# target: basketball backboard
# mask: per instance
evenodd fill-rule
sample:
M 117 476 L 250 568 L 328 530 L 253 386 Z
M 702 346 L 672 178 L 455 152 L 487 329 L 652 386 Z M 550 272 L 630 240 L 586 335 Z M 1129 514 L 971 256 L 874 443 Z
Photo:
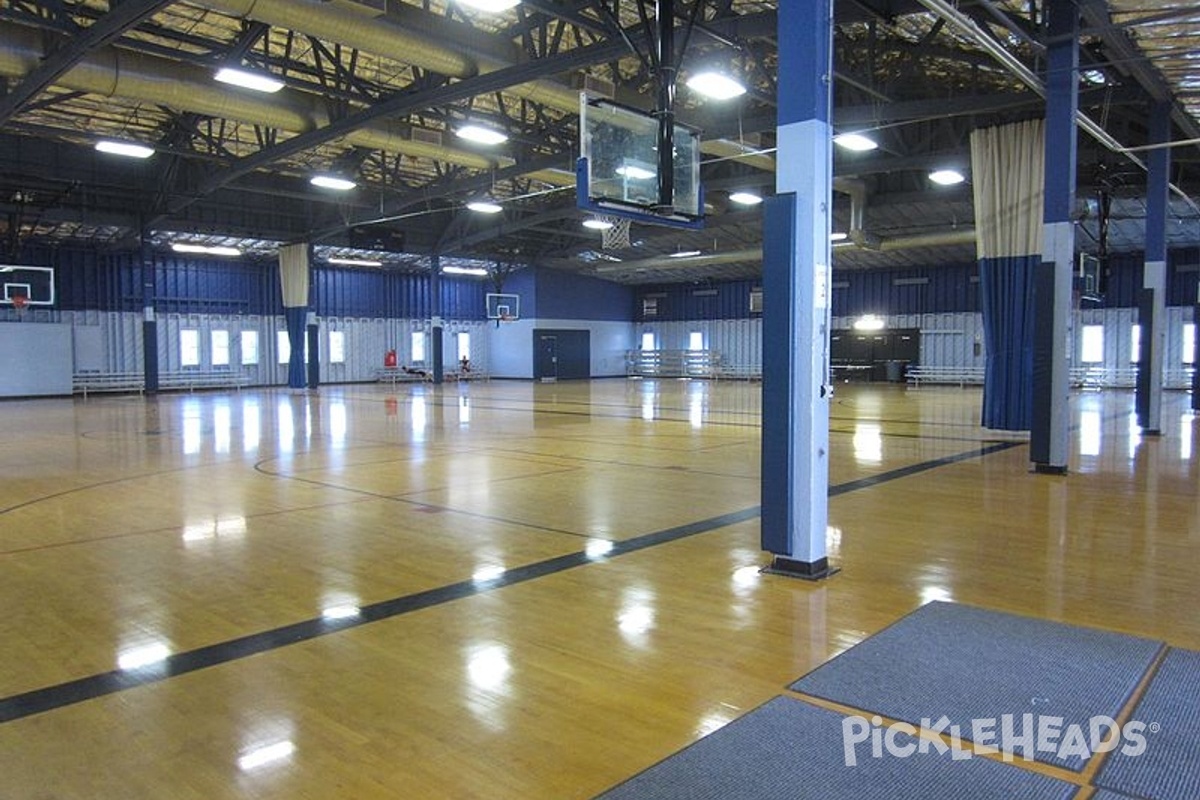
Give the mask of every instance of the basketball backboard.
M 674 131 L 673 207 L 664 211 L 658 207 L 658 157 L 657 152 L 658 120 L 648 113 L 626 108 L 607 101 L 581 96 L 581 157 L 577 165 L 577 203 L 579 207 L 597 214 L 625 217 L 652 224 L 699 229 L 703 224 L 703 200 L 700 182 L 700 136 L 697 130 L 677 124 Z
M 486 315 L 489 320 L 506 321 L 514 321 L 520 318 L 520 296 L 515 294 L 486 293 Z
M 55 301 L 54 269 L 50 267 L 42 267 L 0 264 L 0 305 L 14 305 L 14 297 L 24 297 L 26 306 L 53 306 Z

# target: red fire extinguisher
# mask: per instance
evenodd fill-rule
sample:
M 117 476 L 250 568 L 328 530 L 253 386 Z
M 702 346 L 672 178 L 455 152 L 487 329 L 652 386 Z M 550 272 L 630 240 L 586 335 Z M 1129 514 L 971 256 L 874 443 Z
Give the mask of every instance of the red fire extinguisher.
M 398 363 L 396 350 L 393 349 L 386 352 L 384 358 L 384 368 L 396 368 Z

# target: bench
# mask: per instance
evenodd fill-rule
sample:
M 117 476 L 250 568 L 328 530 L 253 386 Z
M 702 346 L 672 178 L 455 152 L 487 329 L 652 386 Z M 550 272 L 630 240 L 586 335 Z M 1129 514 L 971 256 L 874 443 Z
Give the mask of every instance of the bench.
M 376 380 L 379 382 L 388 382 L 394 385 L 398 383 L 423 382 L 429 382 L 433 380 L 431 372 L 422 370 L 423 374 L 405 371 L 405 369 L 398 367 L 383 367 L 376 370 Z
M 956 367 L 909 365 L 906 374 L 907 382 L 914 387 L 919 387 L 922 383 L 948 385 L 957 385 L 961 388 L 967 385 L 982 385 L 984 381 L 984 369 L 980 367 Z
M 82 394 L 85 400 L 89 393 L 108 392 L 136 392 L 140 393 L 144 391 L 144 379 L 141 372 L 84 372 L 73 375 L 73 392 Z
M 228 370 L 181 370 L 183 371 L 159 373 L 159 388 L 163 390 L 186 389 L 190 392 L 197 389 L 218 388 L 235 388 L 239 390 L 248 384 L 244 374 L 240 371 Z
M 720 364 L 713 376 L 718 379 L 740 380 L 753 381 L 762 379 L 762 372 L 761 367 L 746 365 Z

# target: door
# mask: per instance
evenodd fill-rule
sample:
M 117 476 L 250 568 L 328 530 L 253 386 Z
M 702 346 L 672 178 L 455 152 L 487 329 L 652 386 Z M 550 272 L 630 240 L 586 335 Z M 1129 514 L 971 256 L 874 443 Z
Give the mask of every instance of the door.
M 534 378 L 542 380 L 556 380 L 587 379 L 591 377 L 590 340 L 590 332 L 586 330 L 560 329 L 534 329 L 533 334 L 534 360 Z
M 549 334 L 535 333 L 535 340 L 534 378 L 543 381 L 555 381 L 558 377 L 558 341 L 557 336 Z

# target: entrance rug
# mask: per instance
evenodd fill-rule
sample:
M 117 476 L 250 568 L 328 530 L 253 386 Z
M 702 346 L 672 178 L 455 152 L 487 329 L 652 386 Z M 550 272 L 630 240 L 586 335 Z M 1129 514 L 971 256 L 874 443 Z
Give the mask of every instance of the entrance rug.
M 1110 754 L 1095 782 L 1099 786 L 1150 800 L 1195 800 L 1200 797 L 1200 652 L 1173 649 L 1169 652 L 1132 715 L 1131 722 L 1140 722 L 1147 727 L 1144 752 L 1135 755 L 1135 748 L 1124 752 L 1121 747 Z
M 951 733 L 956 725 L 961 738 L 999 746 L 1013 754 L 1080 772 L 1089 760 L 1086 741 L 1092 719 L 1100 714 L 1116 718 L 1159 652 L 1162 643 L 1126 635 L 1002 613 L 954 603 L 936 602 L 925 605 L 796 681 L 790 689 L 887 717 Z M 1038 737 L 1041 725 L 1059 728 L 1059 735 Z
M 892 737 L 893 746 L 902 752 L 909 746 L 915 751 L 905 756 L 891 754 L 885 746 L 880 758 L 873 757 L 869 740 L 850 746 L 854 764 L 848 767 L 842 715 L 787 697 L 779 696 L 600 796 L 600 800 L 956 800 L 969 797 L 973 800 L 1068 800 L 1078 788 L 1062 781 L 977 756 L 955 761 L 950 753 L 939 753 L 932 747 L 920 753 L 914 738 L 901 734 Z

